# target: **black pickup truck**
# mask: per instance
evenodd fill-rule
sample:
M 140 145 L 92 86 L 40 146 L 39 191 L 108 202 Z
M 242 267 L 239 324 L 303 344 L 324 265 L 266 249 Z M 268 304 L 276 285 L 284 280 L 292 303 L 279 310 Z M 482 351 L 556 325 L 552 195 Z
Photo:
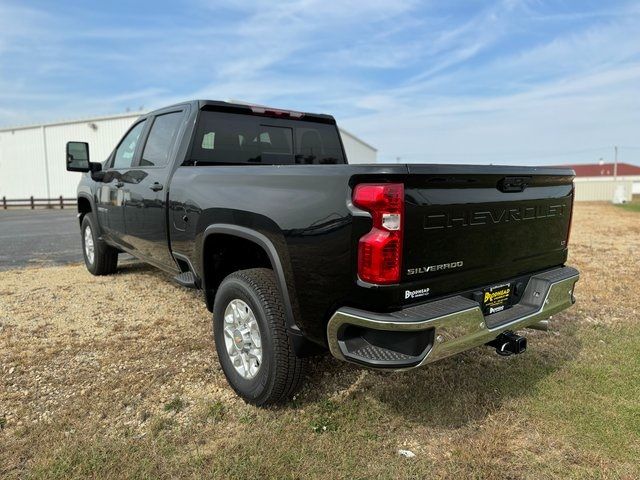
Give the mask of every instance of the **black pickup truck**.
M 566 264 L 573 203 L 573 170 L 555 168 L 409 164 L 348 165 L 334 117 L 214 101 L 193 101 L 157 110 L 139 118 L 104 163 L 90 162 L 88 144 L 74 141 L 67 145 L 67 170 L 85 172 L 78 188 L 78 209 L 86 268 L 96 276 L 115 272 L 119 253 L 126 252 L 173 275 L 181 286 L 200 289 L 213 316 L 213 331 L 219 360 L 232 388 L 247 401 L 259 405 L 285 400 L 296 391 L 303 377 L 305 358 L 329 350 L 336 358 L 368 367 L 396 370 L 411 369 L 487 343 L 503 356 L 523 352 L 527 340 L 515 332 L 526 327 L 544 329 L 550 316 L 573 305 L 578 272 Z

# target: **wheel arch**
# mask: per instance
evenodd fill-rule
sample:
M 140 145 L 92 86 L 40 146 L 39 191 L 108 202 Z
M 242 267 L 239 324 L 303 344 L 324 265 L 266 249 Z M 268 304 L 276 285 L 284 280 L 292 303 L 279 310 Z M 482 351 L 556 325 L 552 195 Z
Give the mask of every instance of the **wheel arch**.
M 79 193 L 77 200 L 78 221 L 80 226 L 82 225 L 82 221 L 85 215 L 89 214 L 93 214 L 94 223 L 98 236 L 100 236 L 102 232 L 99 222 L 94 200 L 89 194 Z
M 87 195 L 79 194 L 77 200 L 77 205 L 78 217 L 80 221 L 82 221 L 82 217 L 88 213 L 92 212 L 94 210 L 92 201 Z
M 276 278 L 277 283 L 284 302 L 287 325 L 289 329 L 299 330 L 295 322 L 291 299 L 281 258 L 273 242 L 265 235 L 255 230 L 241 226 L 229 224 L 215 224 L 207 227 L 203 233 L 200 271 L 202 275 L 202 286 L 204 291 L 208 309 L 212 311 L 215 290 L 222 279 L 215 279 L 212 266 L 208 264 L 212 253 L 220 244 L 221 238 L 236 238 L 254 245 L 264 254 L 264 261 L 268 261 L 268 265 L 258 263 L 252 266 L 264 266 L 272 269 Z

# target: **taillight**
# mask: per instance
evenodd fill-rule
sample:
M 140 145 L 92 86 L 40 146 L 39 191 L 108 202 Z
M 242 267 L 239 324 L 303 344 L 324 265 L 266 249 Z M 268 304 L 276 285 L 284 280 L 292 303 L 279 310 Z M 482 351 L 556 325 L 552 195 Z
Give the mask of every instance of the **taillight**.
M 404 185 L 399 183 L 390 184 L 360 184 L 355 187 L 353 194 L 353 204 L 371 214 L 373 223 L 371 231 L 360 239 L 358 249 L 358 275 L 363 281 L 378 284 L 391 284 L 400 282 L 402 258 L 402 241 L 404 225 Z
M 574 203 L 575 197 L 575 185 L 572 185 L 571 198 L 570 206 L 569 223 L 568 229 L 567 233 L 565 246 L 568 247 L 569 242 L 571 233 L 573 214 Z

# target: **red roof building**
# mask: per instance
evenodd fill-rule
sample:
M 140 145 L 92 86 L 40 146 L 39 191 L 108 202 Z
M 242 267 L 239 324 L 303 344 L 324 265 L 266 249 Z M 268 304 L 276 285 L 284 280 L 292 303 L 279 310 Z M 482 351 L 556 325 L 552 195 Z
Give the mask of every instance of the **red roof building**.
M 587 164 L 563 165 L 563 167 L 568 167 L 574 169 L 577 177 L 593 177 L 608 176 L 613 177 L 614 173 L 614 163 L 598 163 L 596 164 Z M 617 176 L 640 176 L 640 166 L 636 166 L 628 163 L 618 163 L 617 170 Z

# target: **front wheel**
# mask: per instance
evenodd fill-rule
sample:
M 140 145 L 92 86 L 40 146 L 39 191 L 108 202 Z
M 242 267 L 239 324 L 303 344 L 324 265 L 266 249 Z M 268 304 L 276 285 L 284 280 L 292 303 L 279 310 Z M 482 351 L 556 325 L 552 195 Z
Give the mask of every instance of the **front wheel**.
M 215 344 L 221 366 L 230 385 L 245 401 L 257 405 L 264 405 L 282 402 L 292 396 L 302 384 L 304 361 L 295 355 L 291 342 L 287 335 L 283 302 L 272 269 L 257 268 L 235 272 L 226 277 L 221 284 L 215 296 L 213 319 Z
M 118 251 L 98 239 L 95 227 L 95 223 L 90 214 L 85 214 L 82 220 L 81 229 L 83 254 L 86 267 L 92 275 L 107 275 L 115 272 L 117 268 Z

